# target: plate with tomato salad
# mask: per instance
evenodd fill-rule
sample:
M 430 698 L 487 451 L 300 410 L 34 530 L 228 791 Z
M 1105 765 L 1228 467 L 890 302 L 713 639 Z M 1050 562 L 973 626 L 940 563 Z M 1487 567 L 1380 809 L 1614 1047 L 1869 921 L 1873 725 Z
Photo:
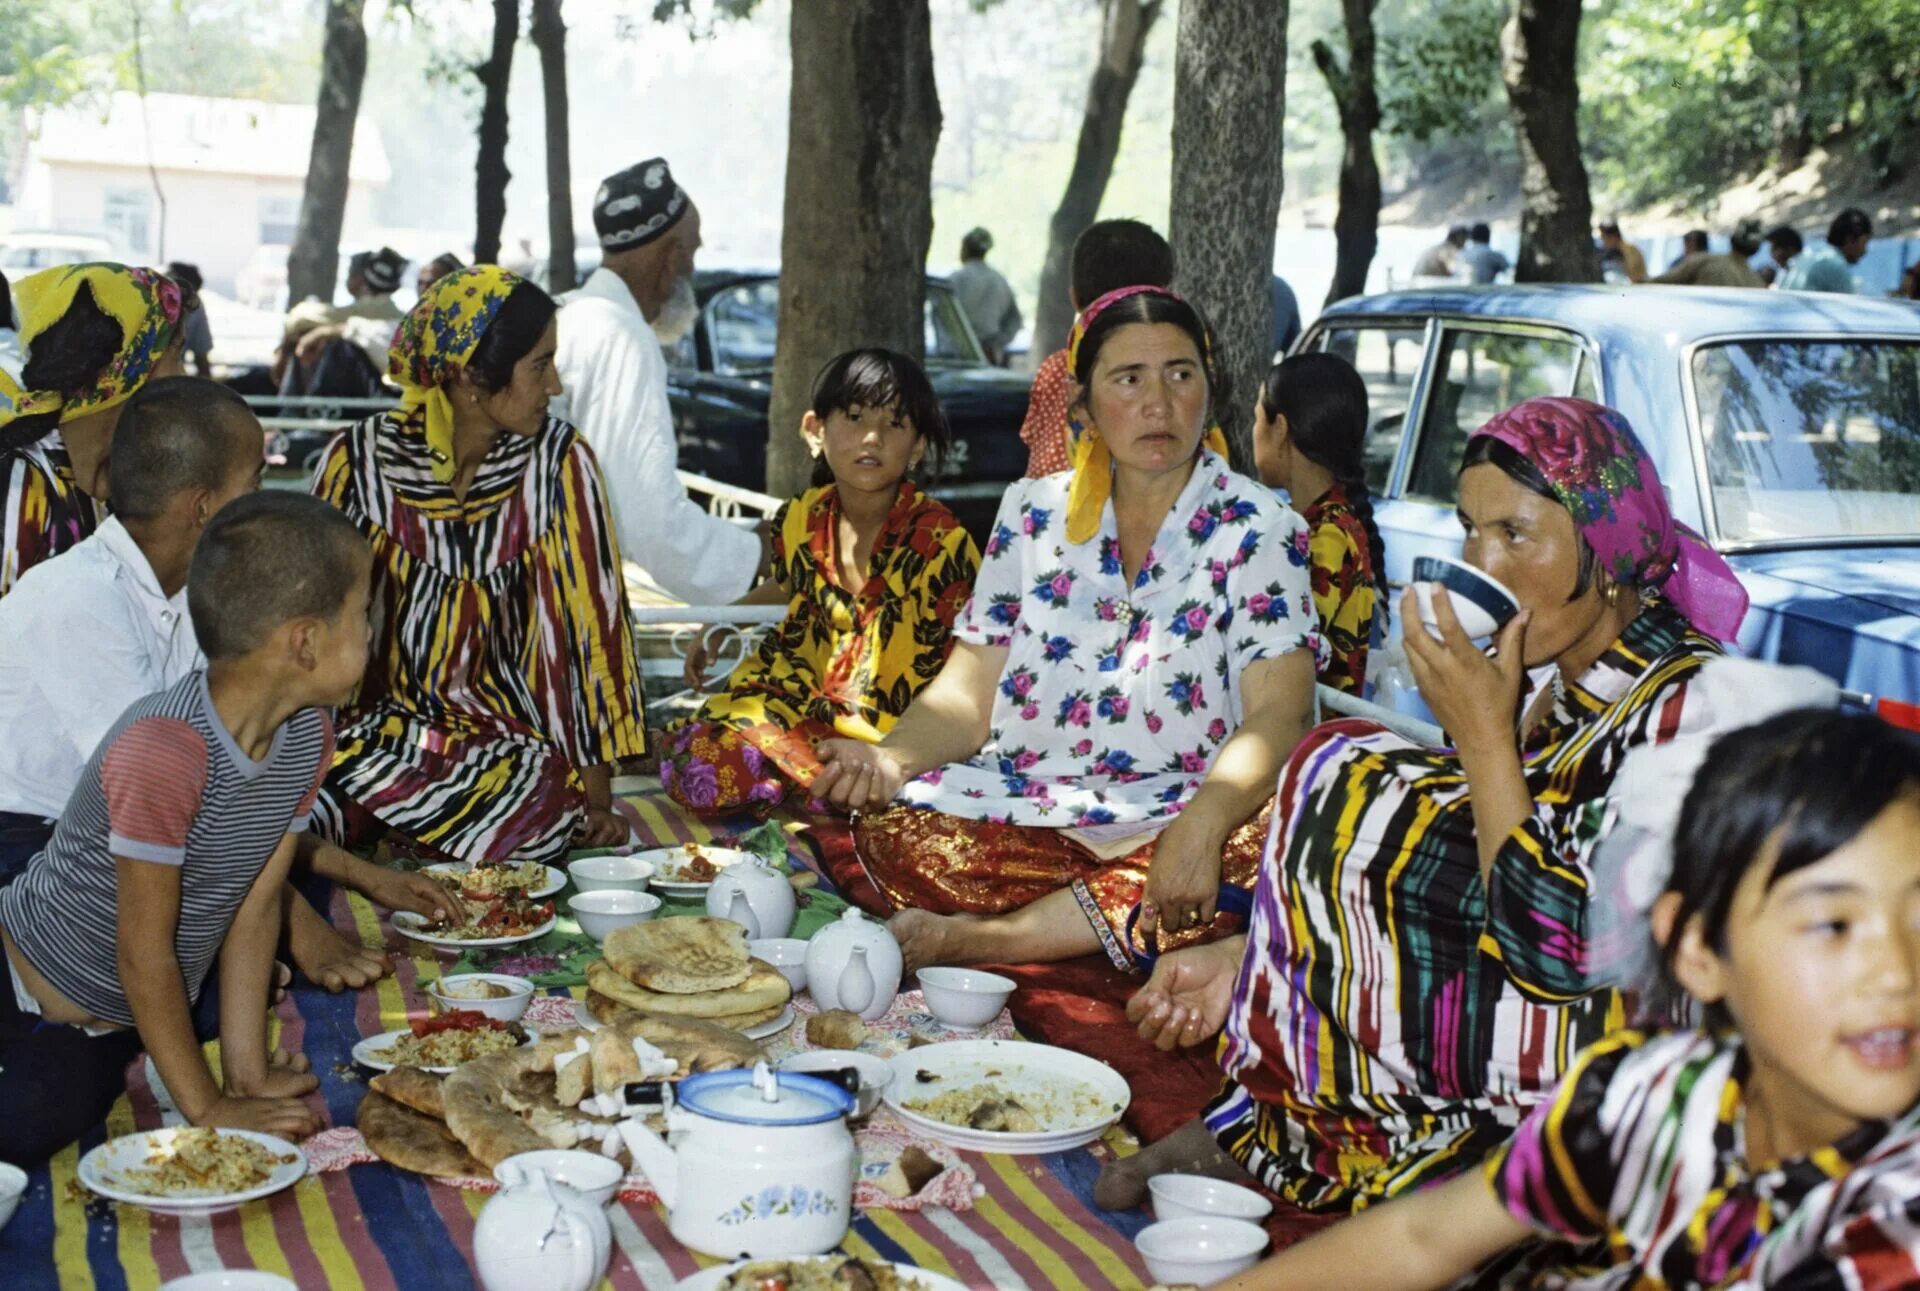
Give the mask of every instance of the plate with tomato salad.
M 402 935 L 427 944 L 454 948 L 499 947 L 537 939 L 553 929 L 558 919 L 551 901 L 533 900 L 520 893 L 510 892 L 482 895 L 461 895 L 466 917 L 465 923 L 435 922 L 413 912 L 395 912 L 391 925 Z

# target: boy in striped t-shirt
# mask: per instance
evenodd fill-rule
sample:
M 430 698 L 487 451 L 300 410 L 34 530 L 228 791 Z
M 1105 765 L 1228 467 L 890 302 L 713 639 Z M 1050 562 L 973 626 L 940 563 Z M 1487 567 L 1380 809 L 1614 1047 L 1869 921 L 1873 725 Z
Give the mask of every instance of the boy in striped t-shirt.
M 191 1122 L 301 1137 L 319 1124 L 301 1098 L 317 1086 L 304 1058 L 268 1053 L 266 1018 L 282 890 L 333 748 L 332 728 L 323 708 L 345 701 L 364 673 L 368 648 L 369 547 L 349 521 L 322 501 L 286 492 L 263 492 L 232 501 L 209 522 L 196 547 L 188 580 L 188 607 L 209 667 L 131 706 L 96 748 L 45 850 L 0 895 L 0 933 L 10 978 L 0 992 L 0 1159 L 26 1163 L 44 1159 L 100 1122 L 122 1089 L 125 1066 L 144 1047 L 181 1113 Z M 199 1052 L 190 1010 L 218 959 L 223 1089 Z

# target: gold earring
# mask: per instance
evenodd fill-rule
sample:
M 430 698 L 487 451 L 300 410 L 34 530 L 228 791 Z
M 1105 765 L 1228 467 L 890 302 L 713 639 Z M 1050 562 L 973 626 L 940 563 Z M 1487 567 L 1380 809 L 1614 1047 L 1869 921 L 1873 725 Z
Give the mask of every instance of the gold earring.
M 1604 597 L 1609 607 L 1616 607 L 1619 603 L 1621 596 L 1621 584 L 1610 582 L 1605 589 Z

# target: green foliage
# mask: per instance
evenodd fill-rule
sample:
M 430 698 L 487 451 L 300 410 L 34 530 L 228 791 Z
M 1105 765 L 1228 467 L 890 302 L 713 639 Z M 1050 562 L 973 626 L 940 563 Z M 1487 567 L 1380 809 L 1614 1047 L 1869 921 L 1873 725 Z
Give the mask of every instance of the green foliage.
M 1448 136 L 1465 137 L 1485 127 L 1490 117 L 1504 114 L 1500 74 L 1499 33 L 1506 14 L 1501 0 L 1463 0 L 1403 17 L 1382 39 L 1379 55 L 1378 88 L 1385 131 L 1421 144 Z

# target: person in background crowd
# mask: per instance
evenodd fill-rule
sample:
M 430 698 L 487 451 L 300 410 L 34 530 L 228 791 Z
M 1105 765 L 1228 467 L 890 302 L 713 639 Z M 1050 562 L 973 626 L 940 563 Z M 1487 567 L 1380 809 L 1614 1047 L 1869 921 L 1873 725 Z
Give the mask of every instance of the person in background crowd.
M 1445 239 L 1424 251 L 1415 262 L 1412 272 L 1414 279 L 1453 278 L 1457 276 L 1460 250 L 1468 243 L 1470 232 L 1468 225 L 1452 225 Z
M 1274 342 L 1276 359 L 1288 352 L 1303 330 L 1301 314 L 1296 295 L 1290 285 L 1280 275 L 1274 274 L 1272 290 L 1274 317 Z
M 804 800 L 822 767 L 816 745 L 834 737 L 879 741 L 950 656 L 952 623 L 968 601 L 980 554 L 972 539 L 949 510 L 914 484 L 951 444 L 949 427 L 926 375 L 911 358 L 886 349 L 860 349 L 837 356 L 818 375 L 802 432 L 816 456 L 816 486 L 781 507 L 773 518 L 773 575 L 746 598 L 748 603 L 788 605 L 787 614 L 690 719 L 668 730 L 659 772 L 663 787 L 676 801 L 697 811 L 771 810 L 791 795 Z M 704 690 L 705 650 L 697 645 L 686 660 L 688 685 Z
M 990 363 L 1005 366 L 1008 347 L 1021 328 L 1023 319 L 1012 290 L 1003 275 L 987 264 L 986 257 L 993 245 L 993 240 L 986 228 L 975 228 L 964 236 L 961 247 L 961 266 L 949 277 L 955 298 L 968 318 Z
M 1903 273 L 1900 285 L 1892 294 L 1895 298 L 1920 302 L 1920 261 L 1908 266 Z
M 448 274 L 465 267 L 459 257 L 451 252 L 444 252 L 421 266 L 416 277 L 416 290 L 418 295 L 424 296 L 435 282 Z
M 314 489 L 369 535 L 375 563 L 373 664 L 341 723 L 337 756 L 315 809 L 316 830 L 345 848 L 393 834 L 416 849 L 464 861 L 517 859 L 555 864 L 573 847 L 624 843 L 629 826 L 612 808 L 612 763 L 646 752 L 639 679 L 619 558 L 600 468 L 586 440 L 549 414 L 549 400 L 561 392 L 554 369 L 555 305 L 543 289 L 496 266 L 481 264 L 441 278 L 396 329 L 389 371 L 402 390 L 401 408 L 368 418 L 335 438 L 319 469 Z
M 1076 240 L 1071 254 L 1069 297 L 1076 316 L 1091 302 L 1122 287 L 1137 285 L 1171 287 L 1175 267 L 1172 249 L 1163 237 L 1145 223 L 1130 219 L 1109 219 L 1091 224 Z M 1032 479 L 1070 469 L 1072 448 L 1068 417 L 1072 379 L 1069 369 L 1069 350 L 1064 348 L 1048 356 L 1036 369 L 1020 434 L 1030 450 L 1026 478 Z
M 1760 225 L 1756 220 L 1745 220 L 1730 234 L 1730 250 L 1725 253 L 1701 252 L 1689 255 L 1673 268 L 1653 279 L 1655 284 L 1737 288 L 1762 288 L 1767 284 L 1752 267 L 1750 261 L 1762 244 Z
M 1512 268 L 1512 264 L 1504 254 L 1493 249 L 1490 245 L 1491 230 L 1489 225 L 1483 222 L 1472 226 L 1468 241 L 1460 254 L 1460 260 L 1468 271 L 1470 282 L 1476 285 L 1492 284 Z
M 1787 272 L 1805 247 L 1800 234 L 1790 226 L 1781 225 L 1768 232 L 1765 239 L 1768 247 L 1770 264 L 1762 269 L 1763 276 L 1767 276 L 1768 268 L 1773 271 L 1769 279 L 1770 285 L 1777 283 L 1782 275 Z
M 677 439 L 667 395 L 667 369 L 661 345 L 683 337 L 699 319 L 692 278 L 695 255 L 701 244 L 701 212 L 672 176 L 666 159 L 653 158 L 608 177 L 596 194 L 592 213 L 604 260 L 579 289 L 562 297 L 555 368 L 562 390 L 551 405 L 552 416 L 574 427 L 603 465 L 621 551 L 670 593 L 693 604 L 726 604 L 745 594 L 767 568 L 770 547 L 766 524 L 746 530 L 695 505 L 676 474 Z
M 401 313 L 393 300 L 408 262 L 398 252 L 384 246 L 376 251 L 361 251 L 350 258 L 347 279 L 351 303 L 339 308 L 325 302 L 305 302 L 291 310 L 280 350 L 276 354 L 275 371 L 282 395 L 373 397 L 382 393 L 389 340 Z
M 1615 268 L 1630 283 L 1642 283 L 1648 280 L 1648 271 L 1643 254 L 1635 244 L 1625 239 L 1617 221 L 1609 219 L 1599 226 L 1602 266 Z
M 108 466 L 113 433 L 125 401 L 151 378 L 182 373 L 183 321 L 198 299 L 159 272 L 113 264 L 83 264 L 42 270 L 17 284 L 18 338 L 26 358 L 16 375 L 0 367 L 0 472 L 7 489 L 0 535 L 0 596 L 31 567 L 75 546 L 96 528 L 110 488 Z
M 1263 484 L 1288 491 L 1290 503 L 1310 527 L 1310 573 L 1314 603 L 1328 647 L 1326 661 L 1317 671 L 1318 682 L 1357 696 L 1364 693 L 1369 650 L 1378 626 L 1384 629 L 1386 589 L 1384 547 L 1365 476 L 1363 452 L 1370 406 L 1365 383 L 1347 359 L 1329 353 L 1304 353 L 1284 359 L 1269 371 L 1256 402 L 1252 439 L 1255 466 Z
M 189 314 L 184 325 L 185 339 L 184 348 L 187 370 L 192 375 L 210 378 L 212 374 L 211 355 L 213 339 L 205 305 L 202 301 Z M 197 265 L 187 262 L 168 263 L 166 270 L 167 276 L 198 297 L 204 288 L 204 279 Z
M 1849 207 L 1844 210 L 1831 222 L 1825 244 L 1803 252 L 1779 281 L 1780 289 L 1850 294 L 1861 290 L 1851 270 L 1865 255 L 1872 237 L 1872 222 L 1863 210 Z
M 1706 230 L 1696 229 L 1685 232 L 1682 236 L 1682 253 L 1668 266 L 1669 273 L 1690 257 L 1707 254 L 1710 244 L 1709 236 Z

